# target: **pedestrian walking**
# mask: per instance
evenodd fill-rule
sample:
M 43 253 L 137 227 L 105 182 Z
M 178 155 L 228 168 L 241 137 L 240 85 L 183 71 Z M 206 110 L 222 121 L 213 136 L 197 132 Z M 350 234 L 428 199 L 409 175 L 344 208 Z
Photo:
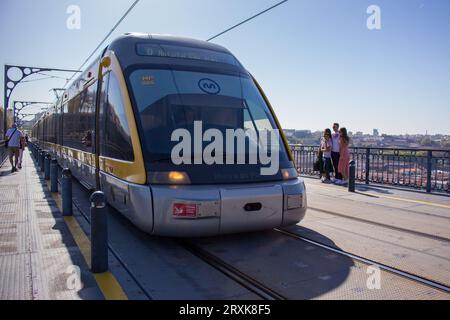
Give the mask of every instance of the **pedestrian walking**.
M 19 154 L 18 169 L 22 169 L 22 163 L 23 155 L 26 145 L 26 139 L 22 136 L 21 135 L 20 140 Z
M 17 171 L 17 167 L 19 159 L 20 141 L 21 137 L 23 136 L 21 131 L 18 129 L 16 124 L 13 124 L 11 128 L 7 130 L 6 135 L 6 146 L 8 149 L 9 156 L 9 160 L 11 164 L 12 170 L 11 168 L 11 173 L 13 173 Z

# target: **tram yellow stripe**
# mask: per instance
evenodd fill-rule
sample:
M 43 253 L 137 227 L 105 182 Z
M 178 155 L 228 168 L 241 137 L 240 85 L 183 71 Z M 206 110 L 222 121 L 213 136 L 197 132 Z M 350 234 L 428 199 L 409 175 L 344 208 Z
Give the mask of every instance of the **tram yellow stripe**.
M 108 271 L 104 273 L 94 274 L 93 275 L 98 286 L 106 300 L 129 300 L 116 278 L 111 272 Z M 75 217 L 71 216 L 65 216 L 64 220 L 83 256 L 89 268 L 91 267 L 91 244 L 89 239 L 77 221 Z M 62 212 L 62 201 L 61 196 L 57 193 L 52 193 L 52 196 L 61 212 Z M 48 181 L 47 184 L 50 190 L 50 184 Z

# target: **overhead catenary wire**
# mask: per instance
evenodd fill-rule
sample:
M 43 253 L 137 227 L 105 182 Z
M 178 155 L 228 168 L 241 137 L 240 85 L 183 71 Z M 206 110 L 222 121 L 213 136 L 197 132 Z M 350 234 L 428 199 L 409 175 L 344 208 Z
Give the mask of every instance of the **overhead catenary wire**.
M 36 73 L 43 76 L 46 76 L 52 78 L 59 79 L 68 80 L 68 78 L 59 76 L 51 75 L 46 73 L 40 72 Z
M 113 27 L 103 39 L 92 52 L 84 61 L 78 69 L 81 70 L 97 51 L 117 28 L 134 8 L 140 0 L 135 0 L 133 3 L 121 17 Z M 256 18 L 266 13 L 289 1 L 287 0 L 283 0 L 260 12 L 250 17 L 215 35 L 206 40 L 208 42 L 219 37 L 228 32 Z M 67 78 L 64 88 L 66 88 L 67 84 L 75 77 L 75 72 L 68 80 Z
M 85 60 L 77 70 L 81 70 L 97 51 L 117 28 L 128 15 L 134 8 L 138 3 L 141 0 L 135 0 L 133 3 L 121 17 L 103 39 L 92 52 Z M 75 74 L 75 72 L 66 82 L 64 86 L 65 88 L 69 82 L 74 78 Z
M 39 72 L 35 74 L 45 76 L 40 78 L 28 80 L 23 80 L 20 82 L 25 83 L 34 82 L 39 81 L 51 79 L 60 79 L 68 81 L 70 79 L 62 77 L 50 75 L 45 73 L 43 73 Z
M 289 0 L 283 0 L 268 8 L 248 18 L 217 34 L 213 36 L 206 40 L 208 42 L 223 35 L 224 34 L 244 24 L 267 12 L 287 2 Z

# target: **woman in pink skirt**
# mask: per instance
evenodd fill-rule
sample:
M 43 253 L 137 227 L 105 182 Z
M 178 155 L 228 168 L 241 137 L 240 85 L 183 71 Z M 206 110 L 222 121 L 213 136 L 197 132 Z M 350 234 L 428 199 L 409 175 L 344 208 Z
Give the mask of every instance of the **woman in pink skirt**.
M 343 180 L 342 182 L 338 182 L 338 184 L 346 184 L 349 176 L 349 163 L 350 159 L 349 146 L 350 141 L 346 128 L 341 128 L 340 131 L 340 158 L 338 168 L 338 172 L 342 173 Z

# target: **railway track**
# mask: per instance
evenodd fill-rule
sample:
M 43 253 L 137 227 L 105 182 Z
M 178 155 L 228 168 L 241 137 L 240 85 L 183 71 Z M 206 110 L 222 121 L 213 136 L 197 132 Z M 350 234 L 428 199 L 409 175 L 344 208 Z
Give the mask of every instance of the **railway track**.
M 408 279 L 413 281 L 445 292 L 450 294 L 450 288 L 446 285 L 411 273 L 407 272 L 401 270 L 370 259 L 365 258 L 348 252 L 328 245 L 322 243 L 311 239 L 307 238 L 295 233 L 281 229 L 275 228 L 274 230 L 282 234 L 308 243 L 333 252 L 347 257 L 360 262 L 378 267 L 380 269 Z
M 191 253 L 226 276 L 242 286 L 259 297 L 264 300 L 288 300 L 288 298 L 279 293 L 262 283 L 232 266 L 220 258 L 212 254 L 191 242 L 184 240 L 177 240 L 178 244 Z M 276 228 L 275 231 L 289 237 L 294 238 L 347 257 L 366 264 L 376 266 L 382 270 L 392 273 L 396 275 L 450 294 L 450 287 L 438 282 L 407 272 L 401 270 L 373 260 L 365 258 L 360 256 L 322 243 L 302 236 L 298 234 L 284 230 Z M 153 299 L 151 295 L 139 282 L 137 278 L 127 266 L 125 262 L 109 243 L 108 247 L 117 260 L 121 263 L 126 271 L 150 301 Z M 79 211 L 85 220 L 90 224 L 88 216 L 84 210 L 73 200 L 74 205 Z
M 225 262 L 219 258 L 209 253 L 198 246 L 190 242 L 181 240 L 177 240 L 178 245 L 179 245 L 189 252 L 217 270 L 240 285 L 264 300 L 287 300 L 287 298 L 254 279 L 250 276 L 243 273 Z M 149 300 L 153 300 L 152 296 L 139 281 L 137 277 L 134 274 L 111 244 L 108 243 L 108 248 L 116 259 L 118 260 L 125 270 Z M 89 215 L 77 201 L 71 200 L 74 206 L 89 225 L 90 225 Z
M 210 253 L 191 242 L 183 240 L 177 240 L 178 244 L 191 253 L 206 263 L 259 297 L 264 300 L 288 300 L 288 298 L 277 292 L 259 281 L 235 268 L 220 258 Z M 366 264 L 376 266 L 383 270 L 413 281 L 445 292 L 450 294 L 450 287 L 438 282 L 407 272 L 401 270 L 373 260 L 365 258 L 360 256 L 322 243 L 308 238 L 295 233 L 276 228 L 275 231 L 289 237 L 294 238 L 347 257 Z M 139 282 L 137 278 L 112 246 L 108 244 L 110 251 L 121 264 L 149 300 L 153 299 L 151 295 Z M 85 220 L 90 224 L 90 221 L 86 213 L 76 201 L 73 201 L 74 206 L 77 208 Z
M 255 294 L 264 300 L 288 300 L 283 296 L 261 283 L 228 264 L 219 258 L 209 253 L 192 243 L 179 240 L 178 244 L 191 253 L 219 271 L 231 279 Z M 121 264 L 137 285 L 147 297 L 149 300 L 153 300 L 152 296 L 140 283 L 136 277 L 117 252 L 109 243 L 108 248 L 114 256 Z M 74 205 L 78 210 L 89 225 L 90 223 L 89 217 L 80 205 L 76 201 L 72 201 Z
M 264 300 L 288 300 L 288 298 L 277 292 L 259 281 L 235 268 L 220 258 L 210 253 L 191 242 L 183 240 L 177 240 L 178 244 L 191 253 L 206 263 L 259 297 Z M 365 258 L 360 256 L 322 243 L 308 238 L 295 233 L 276 228 L 273 230 L 289 237 L 294 238 L 347 257 L 366 264 L 376 266 L 382 270 L 386 271 L 421 284 L 440 290 L 450 294 L 450 287 L 438 282 L 407 272 L 401 270 L 373 260 Z M 135 282 L 149 300 L 153 299 L 151 295 L 139 282 L 137 278 L 112 246 L 108 243 L 108 247 L 115 258 L 119 261 L 130 276 Z M 89 217 L 77 202 L 73 201 L 74 205 L 79 211 L 88 224 L 90 224 Z
M 194 255 L 196 256 L 228 277 L 235 281 L 264 300 L 289 300 L 281 294 L 268 287 L 262 283 L 248 275 L 243 273 L 239 270 L 230 265 L 218 257 L 211 254 L 200 247 L 190 242 L 180 240 L 179 244 Z
M 183 240 L 178 240 L 179 245 L 209 265 L 222 273 L 226 276 L 255 294 L 263 300 L 288 300 L 288 298 L 277 292 L 259 281 L 235 268 L 220 258 L 210 253 L 191 242 Z M 438 282 L 380 263 L 322 243 L 282 229 L 275 228 L 274 230 L 286 236 L 297 239 L 347 257 L 366 264 L 376 266 L 383 270 L 433 288 L 450 294 L 450 287 Z M 121 264 L 129 275 L 149 300 L 153 300 L 152 296 L 139 281 L 114 248 L 108 243 L 108 247 L 113 255 Z M 82 207 L 76 201 L 72 201 L 74 205 L 79 211 L 88 224 L 90 224 L 89 216 Z M 440 240 L 450 241 L 450 240 L 445 238 Z M 368 224 L 372 221 L 366 221 Z

